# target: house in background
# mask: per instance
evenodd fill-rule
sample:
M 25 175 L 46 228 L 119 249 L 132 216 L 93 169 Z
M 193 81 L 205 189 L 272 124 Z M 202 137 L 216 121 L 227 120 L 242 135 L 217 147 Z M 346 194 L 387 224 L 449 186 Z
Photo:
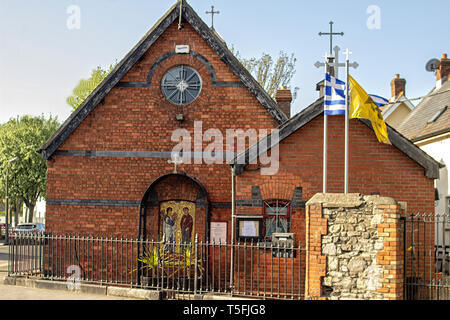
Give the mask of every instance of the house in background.
M 401 123 L 403 123 L 406 118 L 412 111 L 415 107 L 406 97 L 405 93 L 406 85 L 406 80 L 402 78 L 401 79 L 399 74 L 396 74 L 394 79 L 391 82 L 391 89 L 392 95 L 390 101 L 390 103 L 380 108 L 382 112 L 383 117 L 387 124 L 394 128 L 398 128 Z
M 37 202 L 34 210 L 33 221 L 35 223 L 41 223 L 45 224 L 46 203 L 45 199 L 42 199 Z M 24 205 L 23 207 L 22 214 L 19 218 L 19 223 L 27 223 L 28 221 L 27 219 L 28 211 L 27 207 Z
M 448 167 L 450 164 L 450 112 L 449 108 L 450 104 L 450 59 L 448 59 L 447 54 L 443 54 L 440 63 L 440 67 L 436 71 L 436 86 L 418 105 L 410 114 L 398 128 L 401 133 L 442 164 L 440 172 L 440 179 L 436 181 L 437 195 L 436 208 L 435 210 L 437 214 L 450 214 L 450 189 L 448 175 Z M 445 242 L 450 243 L 450 220 L 445 227 Z M 438 234 L 439 243 L 443 242 L 444 233 L 439 236 Z

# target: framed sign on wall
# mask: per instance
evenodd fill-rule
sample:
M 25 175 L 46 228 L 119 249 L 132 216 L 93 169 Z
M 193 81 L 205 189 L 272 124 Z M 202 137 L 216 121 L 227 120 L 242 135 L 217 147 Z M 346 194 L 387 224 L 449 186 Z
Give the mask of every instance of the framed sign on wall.
M 247 240 L 257 241 L 262 239 L 263 217 L 261 216 L 237 216 L 236 221 L 236 233 L 238 241 L 249 241 Z

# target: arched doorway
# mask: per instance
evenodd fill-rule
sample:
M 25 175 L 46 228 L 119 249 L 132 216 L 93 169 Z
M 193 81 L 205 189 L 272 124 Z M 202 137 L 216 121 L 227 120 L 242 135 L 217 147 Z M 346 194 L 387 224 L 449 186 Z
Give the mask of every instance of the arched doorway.
M 193 242 L 197 234 L 198 240 L 206 242 L 209 240 L 209 224 L 210 208 L 208 196 L 206 190 L 201 183 L 195 179 L 184 174 L 168 174 L 159 178 L 152 183 L 145 194 L 142 200 L 140 209 L 139 230 L 139 238 L 148 240 L 161 241 L 164 236 L 165 240 L 180 242 Z

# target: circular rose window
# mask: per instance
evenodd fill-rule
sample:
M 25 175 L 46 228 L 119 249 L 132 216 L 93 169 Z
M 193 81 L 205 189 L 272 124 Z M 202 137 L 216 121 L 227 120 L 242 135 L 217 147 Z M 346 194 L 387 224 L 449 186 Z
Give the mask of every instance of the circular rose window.
M 202 89 L 202 81 L 199 73 L 194 69 L 188 66 L 181 65 L 170 69 L 163 77 L 161 85 L 162 92 L 166 99 L 174 104 L 183 106 L 191 103 L 198 98 Z

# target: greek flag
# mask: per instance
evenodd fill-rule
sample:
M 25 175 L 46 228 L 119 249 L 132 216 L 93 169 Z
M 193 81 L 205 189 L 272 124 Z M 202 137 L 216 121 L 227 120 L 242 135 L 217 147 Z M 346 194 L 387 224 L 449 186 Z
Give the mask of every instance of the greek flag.
M 345 93 L 345 89 L 346 87 L 344 82 L 334 77 L 327 73 L 325 77 L 325 115 L 330 116 L 341 115 L 345 115 L 346 110 Z
M 384 106 L 388 104 L 389 104 L 389 100 L 385 99 L 385 98 L 375 95 L 370 95 L 370 96 L 377 106 L 380 107 Z

